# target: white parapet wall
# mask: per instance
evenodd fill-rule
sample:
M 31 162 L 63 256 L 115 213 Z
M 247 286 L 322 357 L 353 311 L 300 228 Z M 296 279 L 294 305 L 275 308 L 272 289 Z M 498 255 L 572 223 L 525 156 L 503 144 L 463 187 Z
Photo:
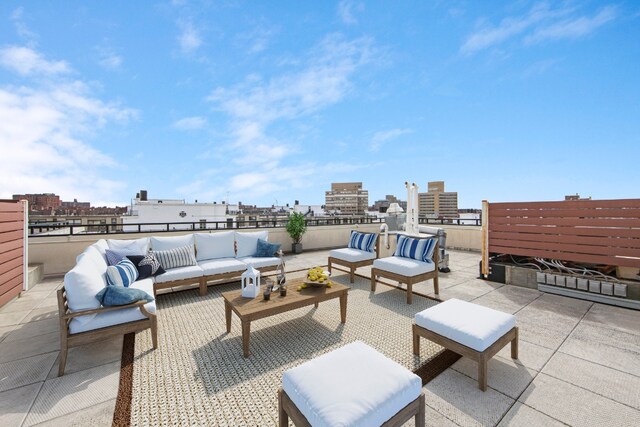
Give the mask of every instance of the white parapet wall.
M 44 264 L 44 274 L 48 276 L 64 274 L 74 266 L 76 257 L 90 245 L 103 238 L 116 239 L 136 239 L 142 237 L 156 235 L 165 236 L 189 234 L 191 232 L 178 231 L 158 233 L 132 233 L 78 236 L 56 236 L 42 237 L 32 236 L 28 237 L 29 264 Z M 346 247 L 352 228 L 362 232 L 378 232 L 381 224 L 361 224 L 356 227 L 355 225 L 339 225 L 308 227 L 307 231 L 302 240 L 303 250 L 314 250 Z M 479 251 L 481 242 L 480 227 L 462 226 L 443 226 L 447 233 L 447 248 Z M 283 227 L 264 229 L 269 231 L 269 241 L 281 244 L 284 251 L 288 253 L 291 249 L 291 240 Z M 240 232 L 250 232 L 259 231 L 263 229 L 235 229 Z

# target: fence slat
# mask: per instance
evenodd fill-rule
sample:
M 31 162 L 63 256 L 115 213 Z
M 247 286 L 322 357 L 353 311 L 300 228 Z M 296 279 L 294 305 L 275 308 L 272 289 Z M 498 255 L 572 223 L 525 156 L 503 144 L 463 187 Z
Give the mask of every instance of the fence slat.
M 508 216 L 513 217 L 552 217 L 569 218 L 573 217 L 608 218 L 640 218 L 640 209 L 634 208 L 603 208 L 581 209 L 567 209 L 563 208 L 553 209 L 494 209 L 491 210 L 491 214 L 498 217 Z
M 631 208 L 640 208 L 640 199 L 615 199 L 611 200 L 592 200 L 570 201 L 557 201 L 535 202 L 510 202 L 490 203 L 490 209 L 552 209 L 556 208 L 577 209 L 593 209 L 594 207 L 611 208 L 622 208 L 626 207 Z
M 615 230 L 615 236 L 612 233 L 612 229 L 606 228 L 594 228 L 586 227 L 582 228 L 568 227 L 536 226 L 537 225 L 512 225 L 490 224 L 489 232 L 499 231 L 523 233 L 533 233 L 553 235 L 593 236 L 622 237 L 627 238 L 640 238 L 640 229 L 628 229 L 621 228 Z
M 566 226 L 587 227 L 604 227 L 609 228 L 632 227 L 636 227 L 640 228 L 640 220 L 636 219 L 601 218 L 532 218 L 510 217 L 494 217 L 490 219 L 490 224 L 533 225 Z
M 562 243 L 582 245 L 605 246 L 603 247 L 611 246 L 623 248 L 633 248 L 640 249 L 640 238 L 624 238 L 604 236 L 598 236 L 594 237 L 588 236 L 580 236 L 556 234 L 546 234 L 518 232 L 511 232 L 493 231 L 491 234 L 493 239 L 520 241 L 532 241 Z

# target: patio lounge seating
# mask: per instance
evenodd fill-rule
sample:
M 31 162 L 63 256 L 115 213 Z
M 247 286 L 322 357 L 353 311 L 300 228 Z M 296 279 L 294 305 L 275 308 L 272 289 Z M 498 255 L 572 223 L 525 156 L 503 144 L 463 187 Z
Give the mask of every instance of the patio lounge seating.
M 360 233 L 356 231 L 352 231 L 347 248 L 337 249 L 329 251 L 328 264 L 328 271 L 332 273 L 332 265 L 335 264 L 349 268 L 350 276 L 350 283 L 353 283 L 355 278 L 355 270 L 360 267 L 371 265 L 375 259 L 379 257 L 379 236 L 376 234 Z
M 286 427 L 290 417 L 296 426 L 400 426 L 414 416 L 416 426 L 425 426 L 425 398 L 420 377 L 360 341 L 356 341 L 304 363 L 283 373 L 282 386 L 278 393 L 279 403 L 279 426 Z
M 482 391 L 486 391 L 487 385 L 487 365 L 489 360 L 507 344 L 511 342 L 511 358 L 518 359 L 518 330 L 515 316 L 475 304 L 457 299 L 451 299 L 416 314 L 413 326 L 413 354 L 419 355 L 420 337 L 424 337 L 461 355 L 472 359 L 478 362 L 478 379 L 479 387 Z
M 438 238 L 431 237 L 427 238 L 398 235 L 398 245 L 393 256 L 374 260 L 371 272 L 371 291 L 375 292 L 378 277 L 384 277 L 407 285 L 407 304 L 412 304 L 412 289 L 414 284 L 427 280 L 433 279 L 435 294 L 439 294 L 438 273 Z

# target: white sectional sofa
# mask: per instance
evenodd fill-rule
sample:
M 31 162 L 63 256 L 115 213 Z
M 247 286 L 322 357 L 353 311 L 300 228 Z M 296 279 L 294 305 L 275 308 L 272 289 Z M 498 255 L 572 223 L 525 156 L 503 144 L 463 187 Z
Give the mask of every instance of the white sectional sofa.
M 233 231 L 208 234 L 203 233 L 175 236 L 156 236 L 130 240 L 100 240 L 86 248 L 76 259 L 76 266 L 65 275 L 63 288 L 58 291 L 61 335 L 61 353 L 59 375 L 63 375 L 68 347 L 83 344 L 112 335 L 138 331 L 151 328 L 155 348 L 157 344 L 156 300 L 147 303 L 143 301 L 119 307 L 102 307 L 95 295 L 107 286 L 106 274 L 108 265 L 106 255 L 106 249 L 116 250 L 133 247 L 141 256 L 150 251 L 164 251 L 187 246 L 194 249 L 196 265 L 165 269 L 165 273 L 133 282 L 129 287 L 139 289 L 155 297 L 158 290 L 184 285 L 198 283 L 201 295 L 206 295 L 208 282 L 239 277 L 250 266 L 262 271 L 276 270 L 281 261 L 279 257 L 256 257 L 258 239 L 268 240 L 268 231 L 242 233 Z

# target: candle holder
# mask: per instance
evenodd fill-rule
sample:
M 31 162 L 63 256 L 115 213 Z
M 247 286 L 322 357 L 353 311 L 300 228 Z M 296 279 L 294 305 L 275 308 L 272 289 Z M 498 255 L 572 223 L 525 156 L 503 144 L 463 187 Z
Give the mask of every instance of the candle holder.
M 286 286 L 281 286 L 280 289 L 280 295 L 281 297 L 285 297 L 287 292 Z

